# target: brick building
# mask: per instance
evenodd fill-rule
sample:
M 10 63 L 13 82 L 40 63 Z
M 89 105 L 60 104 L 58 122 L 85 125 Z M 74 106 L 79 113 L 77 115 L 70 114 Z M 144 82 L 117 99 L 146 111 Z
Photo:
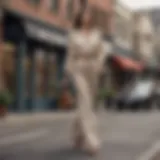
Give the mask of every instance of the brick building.
M 67 36 L 67 32 L 72 26 L 72 24 L 75 14 L 79 8 L 79 0 L 2 0 L 3 22 L 2 27 L 3 51 L 3 58 L 7 62 L 7 54 L 11 57 L 12 62 L 10 67 L 14 73 L 14 74 L 8 71 L 5 66 L 2 66 L 3 73 L 2 73 L 5 78 L 5 87 L 12 90 L 15 96 L 15 105 L 11 106 L 11 110 L 20 111 L 46 110 L 55 107 L 55 97 L 57 93 L 57 86 L 63 76 L 63 65 L 66 53 L 65 54 Z M 114 0 L 88 0 L 88 4 L 92 10 L 96 25 L 102 30 L 107 40 L 112 36 L 113 28 L 112 22 L 113 14 L 113 8 Z M 4 49 L 8 43 L 14 50 L 9 53 Z

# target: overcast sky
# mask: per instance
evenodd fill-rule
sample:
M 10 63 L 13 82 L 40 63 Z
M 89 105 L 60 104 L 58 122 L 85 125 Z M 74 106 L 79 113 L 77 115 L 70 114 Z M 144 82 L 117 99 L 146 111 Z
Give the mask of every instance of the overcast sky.
M 156 7 L 156 8 L 159 7 L 160 9 L 160 0 L 118 0 L 124 3 L 126 5 L 132 9 L 149 8 Z

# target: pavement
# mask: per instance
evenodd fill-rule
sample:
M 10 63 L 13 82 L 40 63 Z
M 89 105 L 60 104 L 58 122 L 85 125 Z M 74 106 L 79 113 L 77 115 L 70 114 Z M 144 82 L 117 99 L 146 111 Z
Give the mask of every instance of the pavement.
M 160 160 L 160 152 L 156 154 L 152 159 L 153 160 Z
M 0 160 L 37 160 L 35 159 L 42 160 L 88 160 L 92 159 L 101 160 L 142 160 L 151 148 L 160 140 L 160 113 L 155 111 L 151 112 L 140 112 L 134 113 L 126 112 L 120 113 L 102 111 L 98 113 L 99 125 L 99 129 L 100 133 L 99 136 L 102 142 L 102 147 L 99 154 L 94 158 L 87 157 L 85 154 L 72 148 L 72 138 L 71 129 L 73 120 L 75 115 L 74 112 L 70 112 L 66 113 L 65 112 L 55 113 L 43 113 L 20 115 L 11 115 L 6 119 L 2 121 L 0 119 Z M 150 160 L 149 158 L 144 160 Z
M 70 118 L 74 116 L 74 112 L 70 111 L 66 112 L 62 111 L 56 111 L 54 112 L 50 112 L 30 113 L 15 114 L 11 113 L 13 114 L 8 114 L 5 118 L 1 119 L 0 118 L 0 123 L 1 127 L 3 125 L 12 125 L 16 124 L 15 125 L 27 123 L 27 124 L 30 123 L 35 123 L 43 121 L 43 122 L 46 121 L 50 121 L 57 120 L 65 118 Z

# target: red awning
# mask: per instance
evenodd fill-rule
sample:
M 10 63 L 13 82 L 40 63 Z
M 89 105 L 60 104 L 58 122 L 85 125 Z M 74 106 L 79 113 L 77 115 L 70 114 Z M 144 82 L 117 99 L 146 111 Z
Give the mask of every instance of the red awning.
M 128 58 L 126 58 L 118 56 L 114 56 L 113 60 L 114 58 L 114 60 L 119 66 L 120 67 L 124 69 L 134 70 L 138 71 L 142 71 L 143 67 L 141 64 L 135 61 Z

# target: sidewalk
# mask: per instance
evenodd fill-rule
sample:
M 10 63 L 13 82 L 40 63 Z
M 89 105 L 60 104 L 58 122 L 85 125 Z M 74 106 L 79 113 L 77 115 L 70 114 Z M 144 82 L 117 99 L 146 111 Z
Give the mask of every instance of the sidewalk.
M 154 142 L 152 146 L 151 144 L 151 147 L 146 151 L 142 154 L 142 156 L 137 160 L 160 160 L 160 141 L 156 141 L 158 142 Z
M 50 112 L 44 113 L 46 112 L 38 113 L 20 113 L 14 114 L 16 113 L 11 113 L 4 118 L 0 119 L 0 125 L 13 124 L 23 124 L 35 122 L 46 121 L 52 121 L 61 119 L 72 118 L 74 116 L 74 112 L 72 111 L 73 112 L 62 111 L 64 112 L 56 111 L 54 112 Z
M 158 153 L 151 159 L 149 160 L 160 160 L 160 152 Z

